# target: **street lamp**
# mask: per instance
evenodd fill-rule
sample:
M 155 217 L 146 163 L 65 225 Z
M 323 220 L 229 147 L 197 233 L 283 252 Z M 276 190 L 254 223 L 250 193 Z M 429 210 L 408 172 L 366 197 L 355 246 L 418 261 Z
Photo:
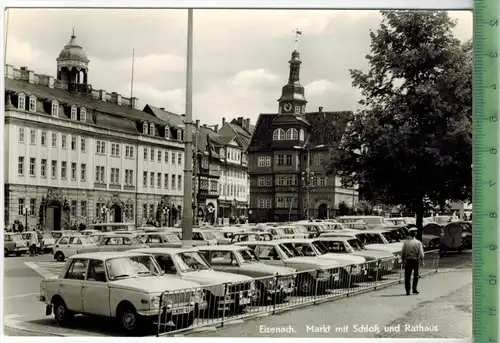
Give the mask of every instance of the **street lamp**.
M 305 171 L 301 173 L 302 184 L 306 192 L 306 202 L 307 206 L 306 211 L 306 216 L 309 217 L 310 201 L 310 192 L 314 186 L 313 182 L 314 174 L 311 170 L 311 158 L 310 153 L 312 149 L 322 148 L 326 145 L 307 146 L 306 144 L 302 146 L 294 146 L 295 149 L 303 150 L 307 150 L 307 160 L 306 165 L 307 167 Z
M 25 231 L 28 231 L 28 219 L 29 207 L 25 205 L 24 206 L 22 210 L 22 212 L 25 217 Z

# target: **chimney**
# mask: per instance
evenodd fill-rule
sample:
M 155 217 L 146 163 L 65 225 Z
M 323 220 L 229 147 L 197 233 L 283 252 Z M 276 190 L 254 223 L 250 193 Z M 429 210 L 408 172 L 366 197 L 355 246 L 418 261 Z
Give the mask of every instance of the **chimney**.
M 248 118 L 244 120 L 244 126 L 243 128 L 247 131 L 249 131 L 250 119 L 251 118 Z
M 205 124 L 201 125 L 205 128 L 207 127 L 207 124 Z
M 319 113 L 322 113 L 323 112 L 323 108 L 321 105 L 319 108 Z
M 99 99 L 103 101 L 106 101 L 106 91 L 101 89 L 100 91 L 99 89 Z
M 214 131 L 217 132 L 218 132 L 219 126 L 217 123 L 216 125 L 212 126 L 214 127 Z
M 121 94 L 114 93 L 116 96 L 116 104 L 121 105 L 122 103 L 122 98 Z
M 134 97 L 131 97 L 130 100 L 130 106 L 135 109 L 138 101 L 138 98 Z
M 49 88 L 54 88 L 54 77 L 50 76 L 48 78 L 48 84 Z
M 14 67 L 11 65 L 7 64 L 6 66 L 5 64 L 5 74 L 7 78 L 12 79 L 14 78 Z
M 223 117 L 222 120 L 222 124 L 223 126 L 226 122 L 226 118 Z
M 165 111 L 165 108 L 164 107 L 160 107 L 160 111 L 161 110 Z
M 200 124 L 200 120 L 196 120 L 195 123 L 196 128 L 199 128 Z
M 27 71 L 28 77 L 28 82 L 31 83 L 35 83 L 35 75 L 34 71 L 30 70 Z
M 240 127 L 243 127 L 243 122 L 244 118 L 242 117 L 238 117 L 237 120 L 237 122 Z

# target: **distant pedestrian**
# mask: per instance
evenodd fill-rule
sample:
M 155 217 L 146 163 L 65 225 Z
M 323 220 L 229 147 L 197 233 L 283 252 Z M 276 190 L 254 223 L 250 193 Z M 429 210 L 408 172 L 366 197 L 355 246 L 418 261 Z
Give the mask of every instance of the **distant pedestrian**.
M 410 238 L 404 242 L 402 250 L 402 260 L 404 264 L 405 273 L 404 277 L 406 293 L 408 295 L 410 295 L 410 285 L 414 294 L 419 294 L 417 288 L 419 276 L 419 269 L 420 261 L 424 267 L 424 253 L 423 246 L 421 242 L 415 238 L 416 231 L 410 231 Z M 413 281 L 411 285 L 411 277 L 413 271 Z
M 30 235 L 30 247 L 29 245 L 30 256 L 34 257 L 37 253 L 36 248 L 37 250 L 38 240 L 38 235 L 34 232 L 33 231 Z

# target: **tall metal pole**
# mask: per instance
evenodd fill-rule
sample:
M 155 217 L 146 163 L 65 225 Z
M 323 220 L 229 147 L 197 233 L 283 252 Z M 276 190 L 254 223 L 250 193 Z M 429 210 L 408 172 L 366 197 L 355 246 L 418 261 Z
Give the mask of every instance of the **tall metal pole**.
M 4 53 L 5 59 L 4 64 L 7 64 L 7 58 L 8 40 L 9 22 L 10 9 L 6 9 L 5 12 L 6 12 L 5 33 L 5 42 Z
M 193 183 L 192 181 L 193 189 L 193 200 L 194 214 L 193 223 L 197 225 L 198 211 L 197 186 L 196 188 L 197 180 L 198 169 L 197 146 L 197 140 L 198 128 L 196 128 L 196 130 L 194 134 L 194 140 L 193 147 L 194 147 L 192 155 L 193 155 L 193 178 L 192 176 Z
M 309 218 L 311 217 L 310 212 L 310 194 L 311 178 L 310 174 L 311 170 L 310 169 L 311 165 L 310 160 L 310 149 L 307 149 L 307 168 L 306 172 L 307 182 L 306 180 L 307 188 L 307 215 Z
M 131 104 L 132 104 L 133 91 L 134 83 L 134 73 L 135 55 L 135 49 L 133 49 L 132 61 L 131 78 L 131 90 L 130 94 Z
M 185 241 L 192 241 L 193 217 L 193 196 L 192 192 L 193 162 L 193 146 L 192 142 L 193 138 L 192 107 L 193 73 L 193 9 L 188 9 L 187 51 L 186 87 L 186 110 L 185 119 L 186 131 L 184 137 L 185 148 L 184 171 L 184 192 L 182 230 L 182 239 Z

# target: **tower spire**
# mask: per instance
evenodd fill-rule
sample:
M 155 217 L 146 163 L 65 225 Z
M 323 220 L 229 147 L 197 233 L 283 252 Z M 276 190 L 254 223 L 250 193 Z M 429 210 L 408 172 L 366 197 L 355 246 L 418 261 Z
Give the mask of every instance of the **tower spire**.
M 299 36 L 302 35 L 302 31 L 297 28 L 293 33 L 295 33 L 294 46 L 294 50 L 297 51 L 298 49 Z

